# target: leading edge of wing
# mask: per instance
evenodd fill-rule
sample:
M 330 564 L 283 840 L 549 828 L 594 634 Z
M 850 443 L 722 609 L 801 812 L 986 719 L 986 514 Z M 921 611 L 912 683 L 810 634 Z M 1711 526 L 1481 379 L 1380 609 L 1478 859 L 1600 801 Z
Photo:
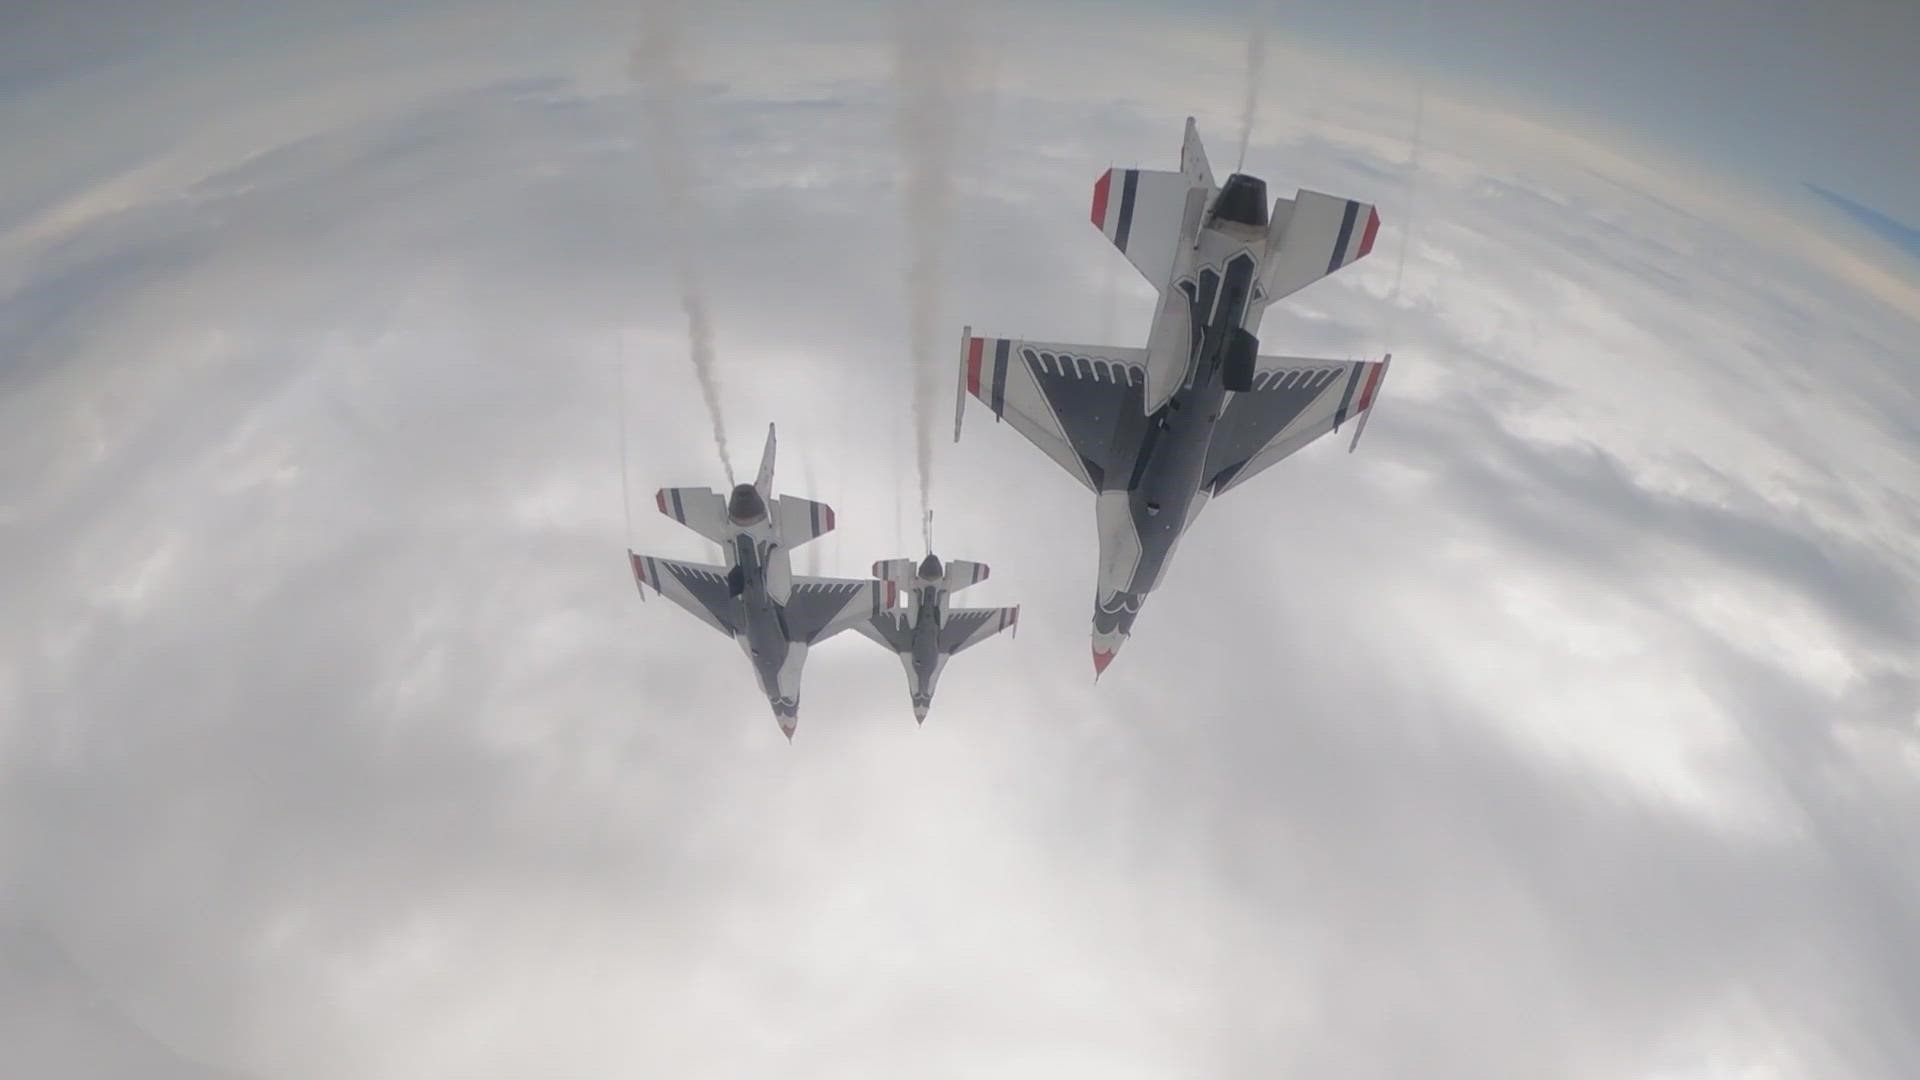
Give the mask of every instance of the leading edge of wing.
M 1091 491 L 1102 491 L 1107 475 L 1124 463 L 1117 451 L 1123 422 L 1144 416 L 1140 401 L 1146 383 L 1146 350 L 972 336 L 969 327 L 963 348 L 964 388 Z
M 727 568 L 704 564 L 689 563 L 643 555 L 629 551 L 630 565 L 638 586 L 643 589 L 650 585 L 657 591 L 722 633 L 733 637 L 738 631 L 733 616 L 735 605 L 726 581 Z

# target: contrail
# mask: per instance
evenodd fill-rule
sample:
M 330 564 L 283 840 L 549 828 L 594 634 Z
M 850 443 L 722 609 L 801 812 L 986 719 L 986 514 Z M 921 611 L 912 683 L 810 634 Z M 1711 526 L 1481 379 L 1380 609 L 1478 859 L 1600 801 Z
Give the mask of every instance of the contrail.
M 1416 77 L 1416 107 L 1410 141 L 1405 214 L 1406 222 L 1402 229 L 1391 295 L 1396 304 L 1400 296 L 1413 222 L 1415 196 L 1423 138 L 1424 119 L 1427 91 L 1427 67 L 1425 56 L 1430 14 L 1428 0 L 1422 0 L 1420 10 L 1421 50 Z
M 1239 154 L 1235 168 L 1236 172 L 1242 171 L 1257 117 L 1257 110 L 1267 50 L 1266 43 L 1268 25 L 1273 13 L 1271 0 L 1250 0 L 1251 25 L 1247 40 L 1244 95 Z
M 692 144 L 686 135 L 683 120 L 689 85 L 684 65 L 686 46 L 681 34 L 681 13 L 679 0 L 653 0 L 645 6 L 646 20 L 641 37 L 630 53 L 630 75 L 641 88 L 657 181 L 662 193 L 670 249 L 679 281 L 681 302 L 688 323 L 691 359 L 710 419 L 716 448 L 730 488 L 735 482 L 721 411 L 715 364 L 714 339 L 706 293 L 693 256 L 694 180 L 690 166 Z
M 945 249 L 952 202 L 956 135 L 965 86 L 969 48 L 958 6 L 927 0 L 905 0 L 896 41 L 894 77 L 898 104 L 896 126 L 906 169 L 905 204 L 909 249 L 908 282 L 910 350 L 914 374 L 912 394 L 921 513 L 930 507 L 934 413 L 940 388 L 941 306 L 946 284 Z

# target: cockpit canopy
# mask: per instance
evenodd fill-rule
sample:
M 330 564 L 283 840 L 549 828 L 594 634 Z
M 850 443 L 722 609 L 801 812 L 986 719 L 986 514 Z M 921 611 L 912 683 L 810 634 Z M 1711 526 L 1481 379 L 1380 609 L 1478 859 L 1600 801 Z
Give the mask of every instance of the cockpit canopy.
M 939 559 L 930 552 L 919 565 L 918 574 L 921 579 L 928 582 L 940 581 L 944 576 L 944 569 Z

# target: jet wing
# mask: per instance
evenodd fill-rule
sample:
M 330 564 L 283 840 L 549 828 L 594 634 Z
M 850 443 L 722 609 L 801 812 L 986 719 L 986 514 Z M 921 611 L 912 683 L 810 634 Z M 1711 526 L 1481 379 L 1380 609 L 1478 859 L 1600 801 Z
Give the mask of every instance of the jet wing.
M 649 585 L 727 636 L 737 635 L 736 613 L 738 608 L 726 582 L 727 567 L 681 562 L 636 554 L 629 551 L 630 563 L 638 586 L 644 591 Z
M 1011 607 L 976 609 L 951 609 L 939 635 L 939 651 L 944 654 L 958 653 L 1007 629 L 1017 626 L 1019 607 Z
M 1219 495 L 1371 408 L 1387 362 L 1347 362 L 1312 358 L 1260 356 L 1257 362 L 1252 391 L 1234 394 L 1219 420 L 1207 458 L 1201 484 L 1214 495 Z
M 855 624 L 855 630 L 894 653 L 904 653 L 910 649 L 912 632 L 901 615 L 887 610 Z
M 1147 355 L 1144 350 L 971 336 L 969 328 L 963 353 L 965 388 L 1091 491 L 1127 486 L 1138 449 L 1148 435 L 1142 405 Z
M 795 577 L 791 594 L 783 608 L 783 618 L 790 640 L 811 645 L 820 642 L 887 610 L 888 586 L 880 581 L 805 577 Z

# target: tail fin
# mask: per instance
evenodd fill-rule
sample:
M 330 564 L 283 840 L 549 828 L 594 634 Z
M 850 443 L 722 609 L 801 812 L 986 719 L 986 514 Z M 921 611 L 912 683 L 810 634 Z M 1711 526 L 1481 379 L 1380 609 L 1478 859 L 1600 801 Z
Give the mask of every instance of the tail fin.
M 770 423 L 765 447 L 754 486 L 760 493 L 763 499 L 772 500 L 774 496 L 772 485 L 775 464 L 776 442 L 774 423 Z
M 1181 158 L 1181 171 L 1192 184 L 1203 185 L 1209 188 L 1216 186 L 1197 128 L 1196 120 L 1189 115 L 1186 120 Z

